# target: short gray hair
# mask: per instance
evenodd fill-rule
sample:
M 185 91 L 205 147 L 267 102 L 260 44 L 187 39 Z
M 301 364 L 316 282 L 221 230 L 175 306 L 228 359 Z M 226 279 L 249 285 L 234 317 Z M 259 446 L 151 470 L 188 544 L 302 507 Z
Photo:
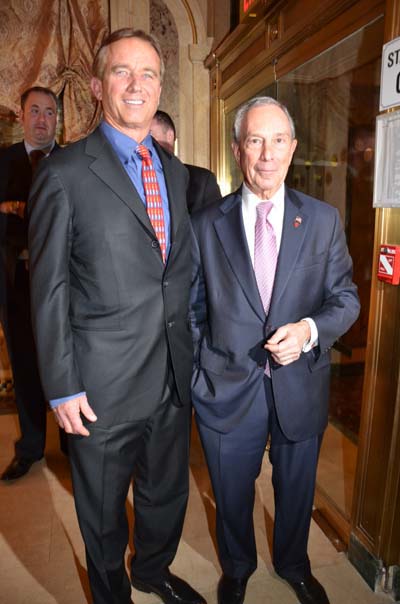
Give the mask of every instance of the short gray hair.
M 251 109 L 255 107 L 270 105 L 278 106 L 284 113 L 288 119 L 292 138 L 293 140 L 295 137 L 295 127 L 294 122 L 286 106 L 281 103 L 272 97 L 264 96 L 258 96 L 260 97 L 255 97 L 245 102 L 238 110 L 235 116 L 233 127 L 233 140 L 238 144 L 240 141 L 240 134 L 243 121 Z

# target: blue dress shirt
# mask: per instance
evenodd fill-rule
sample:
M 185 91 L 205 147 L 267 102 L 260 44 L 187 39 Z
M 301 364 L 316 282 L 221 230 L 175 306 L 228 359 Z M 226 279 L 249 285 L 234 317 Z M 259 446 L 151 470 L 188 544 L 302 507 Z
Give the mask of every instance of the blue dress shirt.
M 113 148 L 145 206 L 146 202 L 141 173 L 142 169 L 142 160 L 136 151 L 139 143 L 103 121 L 99 127 Z M 170 217 L 168 197 L 162 164 L 153 144 L 152 138 L 149 133 L 141 143 L 149 149 L 158 181 L 162 202 L 165 227 L 167 257 L 170 249 Z

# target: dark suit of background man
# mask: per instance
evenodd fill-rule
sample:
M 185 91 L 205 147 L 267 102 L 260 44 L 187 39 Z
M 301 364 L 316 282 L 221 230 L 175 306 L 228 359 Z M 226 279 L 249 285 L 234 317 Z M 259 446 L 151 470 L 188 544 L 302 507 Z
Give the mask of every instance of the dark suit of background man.
M 256 568 L 257 555 L 254 537 L 253 516 L 255 481 L 259 473 L 268 437 L 275 501 L 273 560 L 275 571 L 292 586 L 301 604 L 326 604 L 328 599 L 324 589 L 312 575 L 307 550 L 319 451 L 328 416 L 330 349 L 336 339 L 348 329 L 358 316 L 359 304 L 355 286 L 352 282 L 352 265 L 338 213 L 335 208 L 285 186 L 284 182 L 296 145 L 293 121 L 284 107 L 268 96 L 250 101 L 239 110 L 235 120 L 233 151 L 245 181 L 239 190 L 193 216 L 193 223 L 198 245 L 191 317 L 196 344 L 197 369 L 193 380 L 193 401 L 200 434 L 210 471 L 217 507 L 217 538 L 223 574 L 218 587 L 218 604 L 241 604 L 244 600 L 247 581 Z M 268 274 L 267 265 L 275 254 L 272 247 L 260 258 L 260 230 L 268 235 L 268 240 L 278 254 L 276 269 Z M 269 303 L 264 301 L 264 287 L 258 286 L 264 278 L 271 278 L 272 296 Z M 273 203 L 267 220 L 256 216 L 269 206 Z
M 63 150 L 38 170 L 29 204 L 29 228 L 32 307 L 40 367 L 45 390 L 59 423 L 67 431 L 76 508 L 85 545 L 89 578 L 94 604 L 127 604 L 131 602 L 131 585 L 123 563 L 129 535 L 125 504 L 130 482 L 134 477 L 135 553 L 131 562 L 131 582 L 138 590 L 157 593 L 167 604 L 201 604 L 205 601 L 186 582 L 171 574 L 168 567 L 173 561 L 181 534 L 188 497 L 188 463 L 190 416 L 190 383 L 193 359 L 192 342 L 188 321 L 188 307 L 191 276 L 189 221 L 186 205 L 187 172 L 178 159 L 163 150 L 149 135 L 150 123 L 159 102 L 163 69 L 161 50 L 157 41 L 140 30 L 124 29 L 113 32 L 100 48 L 93 67 L 92 92 L 102 104 L 104 121 L 91 135 Z M 161 235 L 158 240 L 147 211 L 139 143 L 150 150 L 161 195 L 166 236 L 167 260 L 163 263 Z
M 189 183 L 187 191 L 187 201 L 189 213 L 192 213 L 221 198 L 221 193 L 215 175 L 209 170 L 205 168 L 188 164 L 185 165 L 189 172 Z M 162 146 L 171 153 L 174 153 L 174 146 L 176 138 L 176 129 L 173 121 L 169 114 L 161 110 L 157 110 L 151 125 L 151 134 L 157 141 Z
M 47 405 L 40 382 L 30 316 L 29 279 L 27 258 L 28 236 L 27 222 L 24 216 L 35 163 L 39 154 L 47 155 L 54 149 L 58 147 L 54 141 L 57 119 L 57 98 L 51 90 L 41 87 L 34 87 L 25 91 L 21 97 L 21 121 L 24 132 L 24 140 L 0 152 L 0 287 L 1 320 L 6 339 L 13 375 L 15 397 L 20 427 L 21 435 L 15 446 L 15 457 L 0 478 L 6 482 L 24 476 L 34 462 L 42 458 L 44 454 L 46 435 L 46 419 Z

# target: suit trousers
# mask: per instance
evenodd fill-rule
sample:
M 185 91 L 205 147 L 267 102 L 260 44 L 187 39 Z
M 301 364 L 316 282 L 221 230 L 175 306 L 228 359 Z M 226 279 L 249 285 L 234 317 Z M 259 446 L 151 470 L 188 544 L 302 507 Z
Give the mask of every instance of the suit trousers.
M 167 386 L 164 398 L 154 413 L 149 417 L 140 421 L 123 423 L 107 428 L 88 423 L 89 437 L 71 436 L 69 442 L 69 448 L 75 503 L 80 527 L 85 544 L 89 578 L 94 604 L 127 604 L 131 602 L 131 587 L 125 566 L 125 554 L 129 538 L 129 528 L 126 510 L 126 501 L 130 484 L 133 478 L 134 528 L 133 541 L 135 552 L 131 560 L 131 574 L 143 580 L 163 578 L 175 556 L 182 530 L 187 503 L 189 486 L 189 471 L 188 467 L 191 412 L 190 405 L 179 406 L 176 391 Z
M 31 319 L 29 277 L 29 273 L 25 265 L 25 260 L 16 261 L 14 285 L 12 291 L 7 291 L 7 305 L 1 309 L 1 319 L 5 336 L 12 370 L 16 405 L 21 435 L 15 444 L 15 453 L 17 457 L 23 457 L 37 461 L 43 457 L 45 448 L 48 405 L 41 384 Z M 61 450 L 67 455 L 67 437 L 65 431 L 60 429 L 59 433 Z
M 20 260 L 16 262 L 14 290 L 7 293 L 8 300 L 3 323 L 13 376 L 15 397 L 20 427 L 21 437 L 15 444 L 16 456 L 37 460 L 43 457 L 46 437 L 46 420 L 47 406 L 40 380 L 30 314 L 29 273 L 25 266 L 25 260 Z
M 315 487 L 316 470 L 322 435 L 300 442 L 289 441 L 282 432 L 276 415 L 270 378 L 264 376 L 264 388 L 238 426 L 228 433 L 218 433 L 198 421 L 198 428 L 208 465 L 216 503 L 216 529 L 220 563 L 224 573 L 233 578 L 248 578 L 256 569 L 257 557 L 253 517 L 255 494 L 255 482 L 260 472 L 267 442 L 270 441 L 269 455 L 272 466 L 272 482 L 274 490 L 275 511 L 273 545 L 273 562 L 275 570 L 283 578 L 301 582 L 311 572 L 307 549 Z

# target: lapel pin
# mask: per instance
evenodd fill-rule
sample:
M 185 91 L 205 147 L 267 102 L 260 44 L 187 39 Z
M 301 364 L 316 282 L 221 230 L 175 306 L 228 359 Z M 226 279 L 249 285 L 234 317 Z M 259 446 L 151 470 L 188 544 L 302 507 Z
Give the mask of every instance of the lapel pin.
M 294 228 L 298 228 L 300 226 L 302 222 L 302 218 L 300 216 L 296 216 L 296 217 L 293 223 Z

